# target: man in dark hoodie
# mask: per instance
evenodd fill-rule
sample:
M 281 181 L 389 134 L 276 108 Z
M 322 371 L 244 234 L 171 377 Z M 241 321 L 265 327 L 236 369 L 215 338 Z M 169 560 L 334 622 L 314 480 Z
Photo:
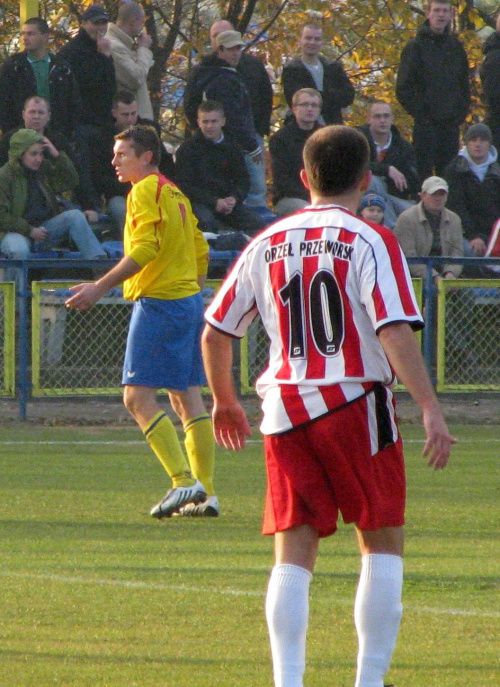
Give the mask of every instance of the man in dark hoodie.
M 366 124 L 358 128 L 366 137 L 370 147 L 370 159 L 369 168 L 372 173 L 372 180 L 368 193 L 375 193 L 383 197 L 385 201 L 384 224 L 390 228 L 394 226 L 400 213 L 409 208 L 417 196 L 419 188 L 419 183 L 415 150 L 411 144 L 403 139 L 394 123 L 394 116 L 390 105 L 380 101 L 375 101 L 369 108 Z
M 302 183 L 300 176 L 300 172 L 303 167 L 303 150 L 306 142 L 313 132 L 321 126 L 318 121 L 322 105 L 322 96 L 316 89 L 304 88 L 294 92 L 291 103 L 293 118 L 282 126 L 270 139 L 270 148 L 273 183 L 273 200 L 277 214 L 284 216 L 306 207 L 310 201 L 309 193 Z
M 60 212 L 56 194 L 74 188 L 78 182 L 78 175 L 71 161 L 65 153 L 56 149 L 46 137 L 31 129 L 20 129 L 10 138 L 9 162 L 0 169 L 0 252 L 12 259 L 25 259 L 35 245 L 42 250 L 48 250 L 71 238 L 85 259 L 107 257 L 82 212 L 76 209 Z M 7 274 L 8 280 L 16 276 L 15 271 Z M 48 151 L 48 158 L 44 156 L 44 148 Z
M 493 139 L 493 144 L 498 151 L 500 148 L 500 15 L 498 15 L 496 22 L 496 31 L 489 36 L 483 47 L 484 59 L 480 71 L 480 75 L 483 91 L 484 100 L 487 108 L 487 115 L 484 122 L 490 127 Z
M 413 142 L 417 155 L 419 176 L 422 180 L 435 173 L 440 175 L 449 161 L 457 154 L 459 147 L 459 128 L 465 119 L 469 108 L 470 100 L 468 59 L 462 44 L 450 30 L 452 15 L 451 3 L 447 0 L 428 0 L 425 22 L 420 28 L 416 37 L 410 40 L 403 49 L 397 77 L 396 94 L 399 102 L 414 119 Z
M 198 107 L 198 122 L 199 130 L 179 147 L 176 157 L 176 180 L 181 189 L 188 197 L 192 204 L 193 210 L 203 230 L 213 232 L 229 227 L 253 235 L 265 226 L 257 213 L 243 204 L 250 186 L 250 181 L 241 147 L 222 133 L 226 120 L 224 110 L 221 104 L 215 101 L 206 100 Z
M 492 136 L 488 125 L 480 123 L 470 126 L 465 135 L 466 144 L 446 168 L 444 176 L 449 186 L 449 198 L 448 207 L 458 215 L 462 222 L 465 244 L 465 255 L 480 257 L 485 255 L 486 247 L 493 225 L 500 216 L 500 166 L 497 160 L 497 150 L 492 144 Z

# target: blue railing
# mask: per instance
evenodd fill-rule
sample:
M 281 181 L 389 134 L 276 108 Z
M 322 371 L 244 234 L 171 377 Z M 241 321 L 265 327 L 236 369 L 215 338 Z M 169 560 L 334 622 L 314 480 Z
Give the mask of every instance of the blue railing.
M 0 258 L 0 268 L 15 267 L 19 269 L 19 276 L 17 299 L 18 322 L 17 333 L 17 366 L 16 385 L 19 402 L 19 417 L 24 420 L 27 416 L 27 403 L 31 393 L 29 354 L 29 309 L 31 301 L 31 293 L 29 283 L 29 270 L 36 269 L 53 270 L 52 278 L 56 278 L 60 271 L 71 269 L 75 271 L 73 278 L 77 279 L 82 270 L 110 268 L 118 262 L 114 259 L 98 260 L 69 259 L 65 258 L 45 259 L 9 260 Z M 500 258 L 460 258 L 438 257 L 417 257 L 408 259 L 408 264 L 424 264 L 426 268 L 424 287 L 424 294 L 434 294 L 436 290 L 433 278 L 433 269 L 443 264 L 457 264 L 480 267 L 493 264 L 500 268 Z M 435 316 L 436 298 L 426 298 L 425 318 L 426 324 L 423 335 L 423 354 L 427 365 L 430 370 L 433 351 L 433 343 L 435 339 Z M 211 253 L 211 267 L 229 268 L 239 254 L 234 251 Z

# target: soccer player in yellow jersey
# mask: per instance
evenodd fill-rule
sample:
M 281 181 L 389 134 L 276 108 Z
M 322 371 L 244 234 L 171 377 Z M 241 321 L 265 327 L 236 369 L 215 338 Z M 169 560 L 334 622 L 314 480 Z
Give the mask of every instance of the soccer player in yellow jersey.
M 116 136 L 113 163 L 120 181 L 133 183 L 127 201 L 127 213 L 124 237 L 124 258 L 96 282 L 77 285 L 71 288 L 73 294 L 66 303 L 67 307 L 82 311 L 91 307 L 112 288 L 123 282 L 124 297 L 134 301 L 123 370 L 124 403 L 145 435 L 148 442 L 172 480 L 172 487 L 151 512 L 152 517 L 163 518 L 176 514 L 195 516 L 218 516 L 219 504 L 214 492 L 213 477 L 215 449 L 211 422 L 202 400 L 200 389 L 204 379 L 200 350 L 200 337 L 203 324 L 203 306 L 200 289 L 205 281 L 208 263 L 208 245 L 199 229 L 188 200 L 177 186 L 157 172 L 161 145 L 154 128 L 140 125 L 128 128 Z M 173 409 L 182 421 L 185 435 L 186 460 L 172 422 L 158 404 L 156 391 L 166 387 Z

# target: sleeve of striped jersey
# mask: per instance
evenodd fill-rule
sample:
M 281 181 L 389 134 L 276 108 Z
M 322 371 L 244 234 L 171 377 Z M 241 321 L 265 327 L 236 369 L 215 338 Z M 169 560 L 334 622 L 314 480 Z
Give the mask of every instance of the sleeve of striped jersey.
M 406 321 L 415 329 L 419 329 L 425 326 L 417 304 L 407 263 L 395 236 L 389 231 L 382 235 L 377 236 L 373 242 L 365 244 L 358 269 L 361 299 L 376 331 L 385 325 L 400 321 Z
M 247 329 L 258 313 L 256 305 L 255 294 L 249 272 L 249 260 L 245 259 L 246 251 L 239 259 L 231 272 L 222 285 L 214 300 L 205 313 L 205 320 L 217 329 L 237 338 L 243 337 Z

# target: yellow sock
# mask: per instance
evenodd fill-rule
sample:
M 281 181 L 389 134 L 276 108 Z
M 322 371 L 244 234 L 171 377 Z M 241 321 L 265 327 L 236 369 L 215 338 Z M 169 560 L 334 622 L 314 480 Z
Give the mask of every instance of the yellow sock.
M 183 452 L 175 429 L 171 421 L 164 411 L 159 411 L 152 419 L 149 425 L 144 432 L 145 437 L 153 451 L 160 461 L 172 480 L 172 487 L 184 487 L 194 485 L 194 480 Z
M 215 494 L 213 482 L 215 458 L 215 442 L 213 432 L 211 419 L 206 413 L 191 419 L 184 425 L 185 439 L 185 446 L 193 475 L 202 482 L 208 496 Z

